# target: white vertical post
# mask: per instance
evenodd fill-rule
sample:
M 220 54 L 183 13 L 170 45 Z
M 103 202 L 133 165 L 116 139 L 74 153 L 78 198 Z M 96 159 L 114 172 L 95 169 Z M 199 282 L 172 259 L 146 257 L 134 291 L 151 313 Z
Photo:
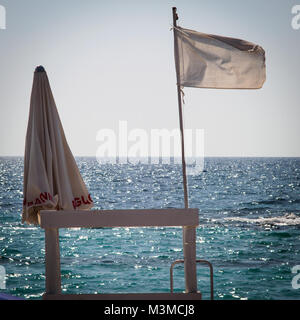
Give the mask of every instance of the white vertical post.
M 60 261 L 59 237 L 59 230 L 56 228 L 45 228 L 45 265 L 46 287 L 46 294 L 57 294 L 61 293 L 61 284 Z
M 192 226 L 187 226 L 189 227 L 183 227 L 183 245 L 184 261 L 185 283 L 186 292 L 189 293 L 196 293 L 197 291 L 197 284 L 196 261 L 196 228 Z
M 184 262 L 185 282 L 186 292 L 189 293 L 197 292 L 197 284 L 196 261 L 196 228 L 193 226 L 189 226 L 187 227 L 183 227 L 183 242 Z M 188 201 L 187 179 L 186 172 L 185 154 L 184 143 L 184 130 L 183 126 L 182 103 L 181 93 L 180 74 L 180 64 L 178 50 L 178 42 L 176 34 L 176 30 L 178 17 L 177 12 L 177 8 L 173 6 L 172 10 L 173 14 L 173 22 L 174 44 L 175 63 L 176 69 L 178 102 L 181 139 L 182 163 L 183 184 L 184 190 L 184 198 L 185 208 L 189 208 Z

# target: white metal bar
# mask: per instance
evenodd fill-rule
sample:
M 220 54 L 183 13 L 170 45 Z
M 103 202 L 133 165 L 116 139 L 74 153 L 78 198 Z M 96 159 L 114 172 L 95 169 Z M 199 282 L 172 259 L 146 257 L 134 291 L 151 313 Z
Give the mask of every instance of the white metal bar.
M 139 210 L 104 210 L 76 211 L 57 211 L 45 210 L 40 212 L 39 218 L 40 226 L 43 228 L 64 228 L 81 227 L 85 228 L 110 227 L 140 227 L 163 226 L 196 226 L 199 224 L 198 209 L 145 209 Z
M 205 264 L 209 266 L 210 272 L 210 296 L 211 300 L 214 300 L 214 293 L 213 274 L 213 268 L 212 264 L 208 261 L 206 260 L 198 259 L 197 261 L 196 259 L 196 263 Z M 170 271 L 170 291 L 172 294 L 174 289 L 173 272 L 174 266 L 177 264 L 184 263 L 184 260 L 176 260 L 171 264 Z
M 205 260 L 196 260 L 197 263 L 200 263 L 208 265 L 210 270 L 210 283 L 211 295 L 210 293 L 211 300 L 214 300 L 214 292 L 213 271 L 213 266 L 209 261 Z

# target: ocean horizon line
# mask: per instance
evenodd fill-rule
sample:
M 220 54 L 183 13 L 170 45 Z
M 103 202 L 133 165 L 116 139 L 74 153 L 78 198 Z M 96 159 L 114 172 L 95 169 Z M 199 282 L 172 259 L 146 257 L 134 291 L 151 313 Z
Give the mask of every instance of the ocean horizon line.
M 254 158 L 272 158 L 276 159 L 283 158 L 293 158 L 295 159 L 300 158 L 300 154 L 299 156 L 263 156 L 254 156 L 248 155 L 244 156 L 240 155 L 231 156 L 225 155 L 218 155 L 214 156 L 208 155 L 210 156 L 206 156 L 202 157 L 205 159 L 212 158 Z M 0 158 L 24 158 L 24 155 L 0 155 Z M 97 157 L 96 156 L 86 155 L 74 155 L 75 158 L 93 158 L 97 159 Z M 146 159 L 146 157 L 129 157 L 132 159 Z M 171 159 L 181 159 L 181 157 L 171 157 Z M 195 159 L 195 157 L 185 157 L 185 159 Z M 158 159 L 169 159 L 169 157 L 161 157 Z M 100 158 L 103 159 L 108 159 L 108 157 L 104 157 L 106 158 Z

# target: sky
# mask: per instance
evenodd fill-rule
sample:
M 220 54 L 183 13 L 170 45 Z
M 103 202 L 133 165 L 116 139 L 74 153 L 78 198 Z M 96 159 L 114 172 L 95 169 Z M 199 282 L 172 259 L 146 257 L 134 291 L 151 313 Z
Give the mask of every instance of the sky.
M 204 129 L 204 156 L 247 156 L 300 157 L 300 107 L 299 77 L 300 73 L 300 30 L 293 29 L 291 24 L 293 17 L 292 8 L 297 2 L 286 0 L 246 0 L 242 1 L 234 0 L 180 0 L 176 1 L 164 0 L 140 1 L 130 0 L 109 1 L 91 0 L 0 0 L 0 4 L 6 8 L 6 29 L 0 29 L 0 156 L 24 155 L 24 151 L 31 90 L 34 70 L 37 65 L 43 65 L 47 72 L 60 116 L 70 148 L 75 156 L 95 156 L 100 142 L 96 140 L 97 132 L 105 127 L 118 131 L 119 121 L 127 121 L 129 130 L 139 128 L 146 130 L 165 128 L 170 129 L 179 128 L 175 69 L 173 47 L 173 34 L 170 30 L 172 22 L 172 6 L 177 6 L 180 26 L 202 32 L 244 39 L 261 45 L 266 50 L 267 81 L 261 90 L 222 90 L 185 88 L 185 128 Z

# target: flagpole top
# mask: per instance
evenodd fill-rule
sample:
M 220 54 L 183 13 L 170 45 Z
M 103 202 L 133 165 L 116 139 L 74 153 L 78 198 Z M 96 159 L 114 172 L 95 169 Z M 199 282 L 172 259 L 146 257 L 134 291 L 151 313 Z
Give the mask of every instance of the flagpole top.
M 179 19 L 178 16 L 177 11 L 177 7 L 172 7 L 173 15 L 173 20 L 176 21 Z

